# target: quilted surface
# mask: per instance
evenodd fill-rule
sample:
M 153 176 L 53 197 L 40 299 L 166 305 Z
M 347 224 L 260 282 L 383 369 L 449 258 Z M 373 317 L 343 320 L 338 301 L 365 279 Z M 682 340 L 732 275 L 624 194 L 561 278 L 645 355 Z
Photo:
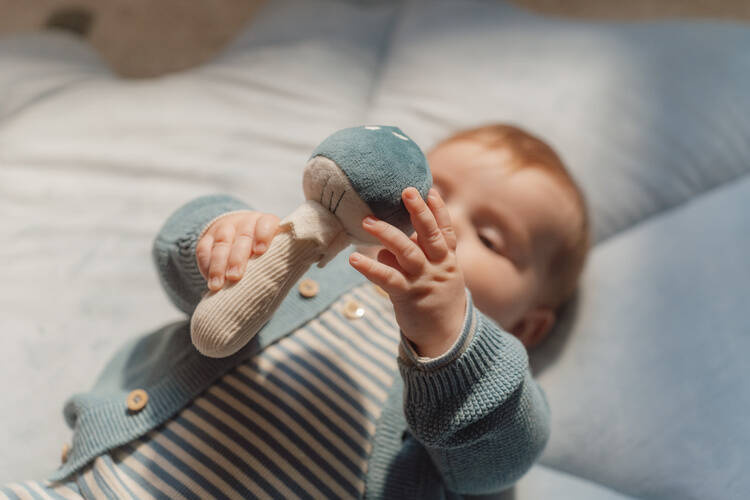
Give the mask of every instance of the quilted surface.
M 539 498 L 540 492 L 556 491 L 568 498 L 604 498 L 618 494 L 662 498 L 741 498 L 750 488 L 745 472 L 750 466 L 750 386 L 744 381 L 750 332 L 746 318 L 750 241 L 750 93 L 750 27 L 726 22 L 591 23 L 543 17 L 497 2 L 473 0 L 420 0 L 389 3 L 285 0 L 272 2 L 215 62 L 183 73 L 150 80 L 114 79 L 88 47 L 73 39 L 51 33 L 0 40 L 0 212 L 4 219 L 0 262 L 0 317 L 6 361 L 0 367 L 0 409 L 4 417 L 0 441 L 9 444 L 0 455 L 0 482 L 39 477 L 57 465 L 60 447 L 71 436 L 61 417 L 62 402 L 72 393 L 87 389 L 107 358 L 124 341 L 182 317 L 162 293 L 149 259 L 151 241 L 163 220 L 179 205 L 200 194 L 222 191 L 247 200 L 260 209 L 283 216 L 302 201 L 301 170 L 312 149 L 334 129 L 373 123 L 397 125 L 425 149 L 455 130 L 489 121 L 510 121 L 531 130 L 555 147 L 585 189 L 597 238 L 579 296 L 548 343 L 531 358 L 552 405 L 553 434 L 541 463 L 516 487 L 516 498 Z

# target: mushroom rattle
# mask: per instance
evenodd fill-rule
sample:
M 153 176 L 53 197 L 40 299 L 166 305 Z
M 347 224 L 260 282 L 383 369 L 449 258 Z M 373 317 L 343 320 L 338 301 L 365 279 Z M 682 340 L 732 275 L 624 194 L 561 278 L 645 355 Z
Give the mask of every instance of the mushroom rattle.
M 279 223 L 279 230 L 266 252 L 249 260 L 243 276 L 239 281 L 204 295 L 191 317 L 191 339 L 198 351 L 207 356 L 217 358 L 230 356 L 246 345 L 270 318 L 293 286 L 315 262 L 321 268 L 350 244 L 378 244 L 378 240 L 362 229 L 361 220 L 368 215 L 373 215 L 410 234 L 413 230 L 409 214 L 401 199 L 401 193 L 406 187 L 414 186 L 425 199 L 432 184 L 432 178 L 425 156 L 417 144 L 395 126 L 362 126 L 339 130 L 328 137 L 314 150 L 303 171 L 303 188 L 306 201 Z

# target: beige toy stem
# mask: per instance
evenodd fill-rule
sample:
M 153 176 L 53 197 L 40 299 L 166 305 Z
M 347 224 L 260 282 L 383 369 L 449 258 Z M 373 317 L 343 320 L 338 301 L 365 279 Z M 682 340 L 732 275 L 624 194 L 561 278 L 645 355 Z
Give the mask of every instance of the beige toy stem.
M 195 309 L 191 319 L 191 339 L 198 351 L 207 356 L 216 358 L 229 356 L 245 346 L 269 319 L 293 286 L 315 261 L 327 262 L 348 245 L 350 241 L 341 223 L 329 210 L 316 201 L 309 200 L 280 222 L 279 233 L 275 236 L 266 252 L 249 260 L 244 274 L 240 281 L 227 285 L 214 293 L 207 293 Z

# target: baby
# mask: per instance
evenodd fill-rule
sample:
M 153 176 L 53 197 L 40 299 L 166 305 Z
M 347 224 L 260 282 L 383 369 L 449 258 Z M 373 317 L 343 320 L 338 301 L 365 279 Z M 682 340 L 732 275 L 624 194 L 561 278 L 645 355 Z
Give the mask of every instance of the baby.
M 320 269 L 312 269 L 253 340 L 235 355 L 219 359 L 202 357 L 190 343 L 189 320 L 172 324 L 127 344 L 110 362 L 90 393 L 72 396 L 65 406 L 66 420 L 75 430 L 72 447 L 64 449 L 61 467 L 46 480 L 15 483 L 0 489 L 0 497 L 102 498 L 433 498 L 496 492 L 513 485 L 539 457 L 549 436 L 549 411 L 543 393 L 530 374 L 525 348 L 539 344 L 555 322 L 557 309 L 573 292 L 587 252 L 589 226 L 583 197 L 554 152 L 540 140 L 511 126 L 491 125 L 461 132 L 440 143 L 427 155 L 435 184 L 425 202 L 413 187 L 401 194 L 416 231 L 410 237 L 383 221 L 367 216 L 362 226 L 383 244 L 361 249 Z M 265 252 L 278 229 L 279 217 L 253 210 L 242 201 L 223 195 L 210 195 L 191 201 L 172 214 L 155 239 L 153 255 L 162 284 L 175 305 L 190 315 L 207 289 L 216 290 L 241 278 L 249 257 Z

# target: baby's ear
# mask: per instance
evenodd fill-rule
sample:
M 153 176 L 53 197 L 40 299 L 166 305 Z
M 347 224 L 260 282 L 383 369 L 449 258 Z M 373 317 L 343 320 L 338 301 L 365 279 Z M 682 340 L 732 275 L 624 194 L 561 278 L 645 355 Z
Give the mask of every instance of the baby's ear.
M 550 308 L 540 307 L 529 311 L 510 329 L 510 333 L 517 337 L 524 345 L 527 349 L 531 349 L 537 346 L 543 341 L 554 324 L 556 319 L 555 312 Z

